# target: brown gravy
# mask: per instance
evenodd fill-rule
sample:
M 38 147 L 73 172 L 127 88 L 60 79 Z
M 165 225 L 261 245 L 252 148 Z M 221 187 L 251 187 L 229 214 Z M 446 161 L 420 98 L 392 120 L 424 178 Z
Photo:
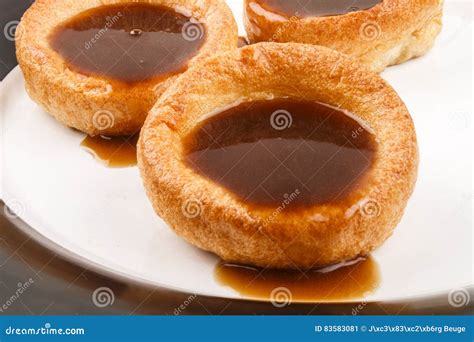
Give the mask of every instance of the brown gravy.
M 50 44 L 53 49 L 62 56 L 70 68 L 84 74 L 98 76 L 131 84 L 185 71 L 188 62 L 197 52 L 203 44 L 205 37 L 205 26 L 195 20 L 164 6 L 141 3 L 128 3 L 124 4 L 107 5 L 85 11 L 57 27 L 50 37 Z
M 288 300 L 288 304 L 292 302 L 309 302 L 340 301 L 363 298 L 379 287 L 380 278 L 378 265 L 371 257 L 367 257 L 317 270 L 300 271 L 264 269 L 221 263 L 215 269 L 215 277 L 220 284 L 231 287 L 242 295 L 253 298 L 280 301 Z
M 261 5 L 270 11 L 274 10 L 285 15 L 302 17 L 321 16 L 329 16 L 342 15 L 347 13 L 356 11 L 367 10 L 382 2 L 382 0 L 309 0 L 299 1 L 277 0 L 255 0 L 255 2 Z
M 184 162 L 198 173 L 227 189 L 245 203 L 268 207 L 278 207 L 287 198 L 293 199 L 287 209 L 332 203 L 343 203 L 354 200 L 350 195 L 363 181 L 372 164 L 376 150 L 375 138 L 359 122 L 339 109 L 317 102 L 281 99 L 243 103 L 212 116 L 201 123 L 183 140 L 184 154 Z
M 118 168 L 131 167 L 137 165 L 137 157 L 136 146 L 138 141 L 139 135 L 138 134 L 128 137 L 104 137 L 100 136 L 92 137 L 88 136 L 82 141 L 81 146 L 95 158 L 96 160 L 105 165 L 112 168 Z

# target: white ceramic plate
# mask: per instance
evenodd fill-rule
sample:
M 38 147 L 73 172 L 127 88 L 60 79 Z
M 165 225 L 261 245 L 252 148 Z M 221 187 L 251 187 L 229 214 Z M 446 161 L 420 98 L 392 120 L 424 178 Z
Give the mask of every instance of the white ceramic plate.
M 230 288 L 221 286 L 214 280 L 213 271 L 218 259 L 191 246 L 176 236 L 161 219 L 155 215 L 145 195 L 137 168 L 115 169 L 104 168 L 79 146 L 83 135 L 62 126 L 30 100 L 25 91 L 21 71 L 17 68 L 1 84 L 2 150 L 2 172 L 3 198 L 7 205 L 14 207 L 24 220 L 39 233 L 70 251 L 112 270 L 166 287 L 206 295 L 239 298 L 239 294 Z M 373 254 L 381 269 L 382 285 L 365 300 L 392 300 L 444 291 L 472 284 L 471 159 L 472 55 L 470 49 L 472 18 L 470 2 L 448 2 L 445 7 L 445 27 L 434 48 L 427 56 L 387 70 L 381 75 L 390 82 L 407 104 L 415 122 L 419 139 L 421 162 L 417 186 L 402 221 L 391 238 Z M 241 23 L 242 2 L 233 0 L 228 2 L 234 10 L 237 21 Z

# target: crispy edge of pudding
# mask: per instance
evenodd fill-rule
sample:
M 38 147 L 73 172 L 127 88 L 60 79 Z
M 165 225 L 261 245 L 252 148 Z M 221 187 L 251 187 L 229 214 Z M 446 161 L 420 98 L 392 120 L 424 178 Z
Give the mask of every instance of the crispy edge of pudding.
M 414 125 L 405 105 L 390 85 L 377 75 L 351 58 L 327 48 L 304 44 L 259 43 L 217 56 L 191 69 L 163 95 L 151 111 L 142 130 L 138 145 L 138 164 L 147 194 L 157 214 L 163 218 L 177 234 L 201 249 L 215 253 L 227 262 L 275 268 L 296 268 L 305 269 L 327 265 L 367 254 L 380 245 L 389 237 L 400 220 L 416 182 L 418 165 L 418 148 Z M 347 207 L 331 204 L 317 205 L 295 212 L 288 211 L 272 217 L 275 208 L 250 208 L 230 192 L 186 166 L 183 157 L 183 140 L 199 122 L 211 114 L 240 102 L 286 97 L 296 99 L 319 101 L 354 113 L 372 129 L 375 135 L 377 151 L 372 167 L 363 185 L 356 189 L 359 200 Z
M 90 0 L 84 1 L 66 0 L 62 1 L 48 0 L 37 0 L 25 13 L 17 29 L 16 44 L 17 58 L 25 79 L 26 89 L 31 98 L 40 105 L 43 109 L 65 125 L 82 131 L 92 136 L 99 135 L 131 135 L 140 130 L 148 112 L 164 91 L 181 75 L 171 74 L 159 79 L 139 83 L 126 87 L 113 85 L 115 81 L 99 76 L 82 74 L 70 69 L 65 61 L 50 45 L 50 35 L 58 26 L 85 11 L 107 5 L 117 5 L 131 3 L 126 0 Z M 152 4 L 167 6 L 180 12 L 187 12 L 206 26 L 206 38 L 198 53 L 187 62 L 189 67 L 219 53 L 234 50 L 237 46 L 237 26 L 231 11 L 223 0 L 151 0 L 132 3 Z
M 367 10 L 350 12 L 342 15 L 300 18 L 295 16 L 279 14 L 277 10 L 271 11 L 259 5 L 255 5 L 255 0 L 245 0 L 244 17 L 246 30 L 251 43 L 268 41 L 279 42 L 295 42 L 325 46 L 354 57 L 377 73 L 389 66 L 399 64 L 425 54 L 433 47 L 435 40 L 442 28 L 443 0 L 386 0 Z

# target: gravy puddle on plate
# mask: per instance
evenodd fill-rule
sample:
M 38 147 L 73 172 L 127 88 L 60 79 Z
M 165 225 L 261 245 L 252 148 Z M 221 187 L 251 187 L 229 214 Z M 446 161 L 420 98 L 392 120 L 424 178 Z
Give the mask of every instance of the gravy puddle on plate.
M 88 136 L 81 142 L 81 147 L 91 154 L 96 160 L 108 167 L 113 168 L 122 168 L 135 166 L 137 163 L 137 159 L 136 146 L 138 141 L 139 135 L 137 134 L 132 136 L 118 137 L 108 137 L 100 136 L 92 137 Z
M 305 271 L 293 270 L 280 270 L 264 269 L 219 262 L 215 269 L 215 278 L 220 284 L 231 287 L 243 296 L 260 299 L 268 299 L 275 303 L 282 306 L 293 301 L 304 302 L 329 301 L 340 301 L 363 298 L 379 287 L 380 277 L 378 265 L 371 257 L 361 258 L 319 269 Z

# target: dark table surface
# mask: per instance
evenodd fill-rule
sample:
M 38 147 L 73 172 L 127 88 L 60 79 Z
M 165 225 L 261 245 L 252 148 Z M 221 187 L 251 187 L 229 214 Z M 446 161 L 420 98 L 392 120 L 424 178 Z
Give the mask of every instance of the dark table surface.
M 0 42 L 0 79 L 3 79 L 17 64 L 15 56 L 15 43 L 13 37 L 14 30 L 24 12 L 33 2 L 28 0 L 1 0 L 0 5 L 0 28 L 2 28 L 2 34 Z
M 111 273 L 61 249 L 39 235 L 31 228 L 10 212 L 0 200 L 0 315 L 10 315 L 23 314 L 27 315 L 94 314 L 176 314 L 179 310 L 179 314 L 351 314 L 356 304 L 317 304 L 293 305 L 283 308 L 276 308 L 267 303 L 222 299 L 176 292 L 146 284 L 141 283 L 133 279 Z M 33 1 L 17 0 L 0 0 L 0 20 L 3 31 L 0 47 L 0 79 L 2 79 L 16 66 L 14 36 L 14 29 L 24 11 L 30 6 Z M 365 306 L 362 314 L 457 314 L 468 313 L 472 308 L 466 307 L 454 310 L 447 303 L 447 295 L 437 295 L 415 301 L 388 303 L 361 303 Z M 101 292 L 105 293 L 103 302 L 96 295 Z

